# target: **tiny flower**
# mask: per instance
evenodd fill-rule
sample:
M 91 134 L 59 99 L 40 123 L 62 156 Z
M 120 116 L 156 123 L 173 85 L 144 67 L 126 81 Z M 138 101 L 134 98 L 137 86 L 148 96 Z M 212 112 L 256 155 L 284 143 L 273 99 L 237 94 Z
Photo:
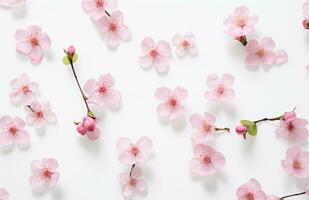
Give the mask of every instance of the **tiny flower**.
M 247 132 L 247 127 L 243 125 L 238 125 L 235 130 L 237 131 L 235 132 L 239 135 L 245 135 Z
M 29 125 L 33 125 L 38 129 L 42 128 L 46 125 L 44 124 L 47 123 L 51 124 L 56 123 L 57 119 L 55 113 L 53 113 L 51 109 L 50 104 L 48 101 L 43 101 L 41 102 L 35 101 L 33 102 L 27 106 L 26 110 L 28 114 L 27 115 L 26 120 Z
M 101 105 L 103 106 L 107 106 L 115 109 L 120 107 L 121 103 L 121 95 L 119 91 L 112 88 L 114 82 L 113 78 L 110 74 L 100 75 L 98 82 L 94 79 L 89 79 L 85 84 L 83 88 L 87 96 L 87 101 L 90 103 Z
M 298 146 L 293 146 L 287 150 L 285 158 L 281 163 L 283 168 L 289 175 L 299 178 L 305 178 L 309 176 L 309 152 L 302 151 L 300 147 Z
M 238 200 L 267 200 L 266 194 L 261 190 L 261 185 L 254 179 L 250 179 L 250 181 L 242 185 L 238 188 L 236 193 L 237 197 Z
M 49 49 L 51 45 L 51 41 L 49 37 L 46 33 L 42 33 L 41 27 L 37 26 L 30 26 L 26 29 L 20 29 L 16 31 L 15 36 L 17 43 L 16 47 L 17 51 L 18 51 L 29 56 L 33 64 L 39 64 L 43 58 L 43 50 L 45 50 Z
M 85 116 L 82 121 L 77 124 L 77 130 L 81 135 L 85 135 L 91 140 L 95 140 L 99 138 L 101 133 L 100 134 L 100 130 L 97 127 L 95 119 L 92 118 L 88 116 Z
M 212 114 L 208 113 L 204 113 L 204 116 L 201 115 L 196 113 L 191 116 L 190 119 L 189 119 L 192 126 L 193 127 L 197 129 L 197 132 L 194 133 L 191 138 L 192 138 L 193 145 L 194 144 L 208 142 L 212 140 L 213 140 L 214 136 L 215 130 L 216 129 L 214 124 L 216 120 L 216 119 Z
M 289 140 L 290 141 L 302 141 L 307 139 L 309 134 L 309 133 L 306 127 L 308 123 L 308 121 L 304 119 L 298 118 L 295 116 L 287 116 L 292 114 L 285 114 L 281 120 L 280 121 L 280 125 L 278 129 L 276 130 L 276 134 L 278 138 L 285 138 Z M 289 118 L 286 120 L 284 119 Z
M 102 32 L 106 34 L 106 39 L 107 45 L 111 48 L 117 48 L 121 40 L 125 41 L 130 39 L 131 37 L 131 32 L 129 28 L 124 23 L 124 18 L 122 12 L 118 11 L 116 11 L 112 13 L 110 17 L 105 16 L 98 20 L 99 27 Z
M 94 20 L 98 20 L 104 16 L 106 15 L 105 11 L 108 10 L 110 11 L 116 9 L 117 5 L 117 0 L 83 0 L 82 2 L 82 6 L 85 11 L 85 12 L 90 13 L 90 14 Z
M 24 130 L 25 124 L 25 123 L 21 118 L 17 117 L 13 118 L 7 115 L 0 117 L 0 145 L 8 146 L 16 144 L 26 145 L 29 144 L 29 136 L 28 132 Z
M 193 33 L 186 33 L 185 35 L 177 34 L 173 37 L 172 41 L 174 46 L 176 47 L 176 55 L 180 58 L 184 57 L 187 53 L 188 54 L 192 56 L 197 56 L 198 54 L 198 48 L 195 44 L 195 37 Z
M 217 75 L 214 74 L 212 74 L 208 76 L 207 80 L 207 84 L 211 91 L 206 91 L 205 94 L 204 93 L 206 99 L 210 101 L 220 101 L 222 102 L 229 101 L 234 98 L 235 94 L 232 88 L 231 90 L 232 85 L 233 87 L 234 81 L 234 77 L 229 74 L 223 74 L 220 80 Z
M 215 174 L 217 170 L 222 168 L 225 164 L 225 159 L 223 155 L 219 152 L 218 152 L 213 148 L 205 144 L 196 144 L 194 147 L 194 153 L 195 157 L 191 160 L 189 168 L 190 168 L 191 173 L 202 176 L 207 176 Z
M 142 163 L 149 159 L 150 155 L 151 155 L 150 151 L 153 145 L 152 141 L 147 137 L 143 137 L 138 140 L 136 144 L 133 144 L 129 138 L 125 138 L 123 137 L 118 140 L 116 145 L 119 152 L 119 161 L 125 164 L 132 165 L 138 163 Z
M 35 82 L 31 82 L 29 78 L 26 74 L 22 74 L 17 78 L 13 79 L 10 84 L 12 89 L 11 93 L 10 94 L 10 99 L 13 104 L 17 104 L 18 105 L 22 103 L 23 104 L 28 104 L 36 100 L 38 93 L 38 84 Z
M 76 52 L 74 45 L 73 47 L 72 45 L 68 47 L 66 51 L 68 55 L 72 57 L 75 53 L 75 50 Z
M 131 176 L 125 173 L 121 173 L 119 176 L 119 180 L 121 185 L 123 186 L 122 193 L 124 199 L 128 200 L 132 199 L 135 192 L 136 191 L 143 193 L 143 194 L 146 193 L 147 189 L 147 187 L 146 183 L 142 178 L 142 172 L 140 168 L 138 167 L 134 167 L 131 173 Z
M 11 8 L 14 8 L 23 6 L 26 2 L 26 0 L 0 0 L 0 6 Z
M 157 113 L 162 119 L 173 120 L 178 119 L 184 115 L 185 113 L 185 108 L 182 104 L 183 101 L 187 98 L 188 94 L 187 90 L 181 87 L 177 87 L 173 92 L 169 88 L 163 87 L 157 89 L 155 95 L 158 100 L 163 101 L 163 103 L 160 103 L 157 108 Z
M 53 186 L 57 184 L 59 177 L 59 173 L 57 170 L 58 166 L 58 162 L 55 159 L 51 158 L 49 159 L 45 158 L 47 159 L 38 160 L 34 160 L 31 165 L 31 169 L 33 174 L 30 176 L 29 181 L 32 187 L 37 188 L 39 188 L 43 186 Z
M 225 19 L 224 23 L 227 27 L 226 31 L 228 35 L 230 35 L 235 38 L 243 36 L 246 36 L 251 33 L 255 31 L 254 27 L 258 20 L 258 17 L 255 15 L 249 15 L 249 9 L 245 6 L 241 6 L 239 7 L 238 7 L 234 10 L 234 14 Z
M 72 46 L 70 46 L 65 50 L 63 51 L 67 54 L 66 55 L 63 59 L 63 63 L 66 65 L 68 65 L 72 64 L 76 62 L 78 58 L 78 55 L 77 55 L 75 47 L 71 45 Z
M 267 200 L 280 200 L 280 198 L 273 195 L 267 195 Z
M 154 40 L 150 37 L 146 37 L 142 42 L 141 46 L 143 54 L 139 59 L 139 63 L 142 68 L 149 68 L 153 65 L 159 73 L 164 73 L 168 71 L 169 63 L 168 64 L 168 59 L 171 55 L 171 48 L 168 42 L 161 40 L 159 41 L 155 44 Z
M 8 192 L 7 193 L 6 189 L 2 188 L 0 188 L 0 200 L 9 200 L 9 196 L 10 196 Z

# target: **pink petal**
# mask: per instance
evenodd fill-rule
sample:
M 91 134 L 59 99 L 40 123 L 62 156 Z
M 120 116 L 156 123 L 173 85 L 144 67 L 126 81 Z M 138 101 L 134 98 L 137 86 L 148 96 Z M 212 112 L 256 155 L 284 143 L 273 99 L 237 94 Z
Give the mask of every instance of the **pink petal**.
M 15 141 L 14 141 L 15 139 L 12 135 L 8 133 L 6 134 L 2 134 L 4 133 L 0 134 L 0 145 L 8 146 L 13 145 Z
M 258 16 L 256 15 L 252 15 L 247 17 L 247 22 L 245 23 L 249 26 L 253 26 L 257 23 L 258 19 Z
M 33 187 L 37 188 L 42 186 L 46 183 L 39 177 L 41 176 L 32 175 L 31 177 L 30 175 L 29 181 L 32 187 Z
M 202 115 L 195 113 L 197 114 L 193 114 L 189 119 L 190 122 L 192 126 L 193 127 L 197 129 L 199 129 L 203 126 L 204 122 L 204 120 L 202 116 Z
M 114 21 L 112 22 L 119 24 L 117 23 L 122 24 L 124 20 L 124 19 L 123 15 L 121 11 L 116 11 L 112 13 L 110 19 L 111 17 L 111 21 Z
M 213 133 L 210 132 L 206 134 L 205 132 L 195 132 L 197 133 L 193 133 L 191 137 L 191 138 L 193 145 L 194 146 L 200 143 L 206 143 L 211 141 L 215 138 L 214 137 Z
M 36 64 L 40 63 L 43 57 L 43 53 L 41 47 L 37 46 L 33 48 L 31 49 L 33 50 L 31 50 L 29 55 L 32 63 L 35 64 Z
M 249 15 L 249 9 L 245 6 L 241 6 L 237 7 L 234 11 L 234 14 L 237 15 L 241 16 L 245 16 Z
M 204 116 L 206 121 L 211 124 L 214 124 L 216 120 L 215 116 L 210 113 L 206 112 L 205 111 Z
M 99 28 L 103 33 L 105 33 L 109 31 L 109 27 L 110 21 L 108 17 L 105 16 L 101 18 L 96 22 L 98 22 Z
M 209 146 L 205 144 L 198 144 L 196 145 L 195 145 L 193 149 L 194 155 L 198 156 L 201 155 L 205 154 L 206 153 L 211 153 L 215 151 Z
M 187 51 L 182 47 L 177 47 L 176 50 L 176 55 L 180 58 L 182 58 L 186 55 Z
M 88 131 L 87 134 L 88 139 L 92 140 L 96 140 L 100 137 L 100 133 L 101 134 L 99 129 L 96 128 L 94 131 Z
M 147 55 L 143 55 L 145 56 L 141 56 L 139 59 L 139 64 L 141 67 L 146 69 L 147 68 L 151 67 L 153 64 L 153 58 Z
M 83 91 L 88 95 L 90 96 L 94 93 L 95 93 L 97 81 L 94 79 L 90 79 L 86 81 L 83 87 Z
M 201 168 L 201 164 L 200 160 L 199 160 L 195 158 L 194 158 L 192 159 L 191 159 L 190 163 L 189 168 L 191 172 L 191 173 L 199 175 L 200 173 Z
M 16 143 L 21 144 L 29 144 L 30 140 L 30 137 L 27 131 L 21 130 L 23 131 L 20 131 L 16 138 Z
M 25 41 L 30 34 L 28 30 L 22 29 L 20 29 L 16 31 L 15 34 L 15 39 L 18 41 Z
M 162 101 L 167 101 L 172 94 L 172 92 L 169 88 L 165 87 L 160 87 L 162 88 L 158 88 L 155 93 L 156 98 Z
M 107 32 L 106 36 L 106 40 L 107 44 L 110 48 L 115 48 L 119 45 L 120 41 L 120 39 L 118 35 L 116 34 L 118 33 L 111 32 Z
M 153 144 L 151 140 L 147 137 L 143 137 L 139 139 L 137 143 L 137 146 L 141 149 L 139 150 L 145 151 L 150 150 L 152 148 Z
M 7 128 L 5 127 L 13 121 L 12 117 L 8 115 L 3 115 L 5 116 L 0 117 L 0 129 L 2 129 Z
M 131 175 L 133 179 L 137 179 L 141 177 L 142 176 L 142 172 L 140 168 L 138 167 L 134 167 L 132 171 L 132 174 Z
M 167 58 L 163 57 L 161 57 L 154 60 L 154 62 L 155 70 L 156 68 L 157 72 L 162 73 L 166 73 L 168 70 L 169 64 Z
M 171 54 L 171 48 L 168 42 L 161 40 L 159 41 L 158 41 L 157 45 L 157 49 L 160 55 L 162 56 L 169 57 Z
M 290 161 L 292 161 L 300 156 L 301 152 L 301 148 L 298 146 L 294 146 L 292 147 L 291 147 L 287 150 L 286 155 L 286 159 Z
M 177 87 L 174 91 L 174 95 L 176 96 L 178 100 L 183 101 L 187 98 L 188 94 L 188 91 L 185 89 L 181 87 Z
M 22 53 L 27 54 L 32 50 L 32 46 L 27 42 L 23 41 L 19 42 L 16 44 L 16 50 Z
M 149 51 L 155 47 L 154 41 L 151 37 L 147 37 L 143 39 L 141 46 L 143 53 L 148 54 Z
M 120 183 L 123 185 L 127 184 L 130 180 L 130 176 L 129 175 L 125 173 L 121 173 L 118 178 Z
M 32 25 L 33 26 L 29 26 L 28 29 L 31 33 L 32 34 L 40 34 L 42 31 L 40 26 Z
M 46 33 L 42 33 L 41 36 L 40 41 L 39 39 L 39 44 L 42 48 L 44 50 L 48 49 L 48 47 L 49 49 L 51 45 L 51 41 L 49 37 Z
M 185 107 L 181 105 L 177 105 L 173 110 L 169 117 L 169 120 L 174 120 L 179 118 L 183 116 L 185 112 Z
M 287 51 L 281 50 L 277 50 L 275 53 L 276 60 L 275 63 L 278 64 L 282 64 L 288 61 L 288 56 L 286 52 Z
M 105 9 L 103 8 L 96 8 L 90 13 L 92 18 L 92 19 L 96 21 L 105 16 Z
M 95 0 L 83 0 L 82 2 L 82 6 L 83 8 L 86 12 L 90 12 L 94 10 L 96 8 L 96 4 Z
M 117 33 L 120 39 L 121 38 L 123 40 L 129 40 L 131 37 L 131 32 L 129 28 L 125 25 L 122 25 L 118 27 Z
M 259 56 L 255 54 L 250 54 L 252 55 L 248 55 L 246 58 L 245 63 L 248 68 L 253 69 L 254 69 L 259 66 L 262 60 Z
M 218 170 L 218 168 L 222 168 L 225 164 L 225 159 L 223 155 L 221 153 L 217 152 L 214 154 L 212 161 L 213 160 L 214 165 Z
M 123 197 L 127 200 L 131 199 L 134 194 L 134 188 L 130 185 L 132 184 L 128 184 L 124 186 L 122 193 Z
M 116 144 L 117 149 L 120 151 L 124 151 L 128 150 L 128 149 L 131 144 L 132 143 L 130 139 L 125 137 L 120 137 L 122 138 L 119 138 Z
M 119 91 L 115 90 L 111 90 L 108 94 L 104 96 L 104 101 L 110 108 L 115 109 L 119 108 L 121 104 L 121 95 Z
M 226 87 L 231 87 L 234 83 L 234 77 L 232 75 L 228 74 L 223 74 L 221 78 L 221 80 L 222 84 Z
M 189 49 L 189 54 L 194 57 L 198 55 L 199 53 L 198 47 L 195 45 L 190 48 Z
M 223 94 L 220 98 L 222 101 L 229 101 L 233 99 L 235 95 L 234 91 L 231 89 L 225 89 L 224 93 Z
M 3 200 L 9 200 L 9 196 L 10 196 L 8 192 L 3 188 L 0 188 L 0 199 Z
M 158 116 L 164 118 L 168 118 L 171 114 L 173 111 L 173 110 L 168 104 L 164 103 L 160 104 L 159 105 L 157 108 L 157 112 Z
M 180 34 L 175 34 L 172 40 L 173 45 L 178 46 L 180 45 L 183 39 L 183 36 Z
M 269 65 L 271 65 L 275 63 L 276 59 L 276 57 L 274 53 L 270 51 L 268 51 L 268 53 L 267 51 L 263 57 L 263 60 L 264 64 Z
M 141 192 L 144 193 L 147 191 L 147 186 L 145 181 L 143 180 L 139 180 L 136 185 L 136 189 Z
M 254 54 L 258 51 L 260 47 L 259 46 L 259 42 L 256 40 L 250 40 L 246 46 L 245 48 L 247 53 L 250 54 Z
M 59 173 L 58 172 L 54 172 L 52 176 L 51 175 L 50 183 L 49 181 L 50 186 L 52 186 L 56 185 L 59 179 Z
M 119 158 L 119 160 L 121 163 L 131 165 L 136 163 L 136 157 L 131 154 L 132 153 L 126 152 L 124 152 L 120 154 L 118 160 Z
M 204 93 L 205 98 L 210 101 L 218 101 L 219 99 L 219 98 L 215 92 L 211 92 L 207 91 Z
M 116 9 L 118 4 L 117 5 L 117 0 L 107 0 L 107 2 L 106 9 L 109 10 L 115 10 Z
M 219 77 L 215 74 L 210 74 L 207 78 L 207 85 L 211 88 L 212 88 L 216 87 L 219 83 Z
M 267 50 L 271 51 L 275 48 L 275 44 L 273 40 L 271 39 L 273 38 L 268 37 L 264 37 L 260 42 L 261 47 L 265 48 Z

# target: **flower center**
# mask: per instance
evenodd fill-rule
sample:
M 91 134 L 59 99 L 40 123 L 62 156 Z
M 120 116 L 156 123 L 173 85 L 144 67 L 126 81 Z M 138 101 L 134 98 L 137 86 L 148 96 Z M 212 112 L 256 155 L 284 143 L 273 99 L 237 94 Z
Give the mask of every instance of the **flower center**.
M 9 128 L 9 132 L 13 135 L 15 135 L 19 129 L 18 129 L 14 126 L 13 126 Z
M 22 89 L 23 93 L 27 93 L 30 92 L 30 88 L 26 85 L 24 85 L 23 87 L 22 85 L 21 91 Z
M 259 57 L 263 57 L 265 54 L 264 48 L 259 48 L 259 49 L 256 53 Z
M 209 155 L 207 155 L 203 157 L 203 163 L 208 165 L 209 164 L 213 163 L 212 162 L 211 159 Z
M 132 178 L 130 180 L 130 184 L 134 186 L 135 184 L 136 186 L 137 180 L 136 179 Z
M 103 86 L 100 86 L 99 89 L 99 93 L 104 94 L 107 92 L 107 87 Z
M 292 132 L 294 129 L 294 127 L 293 123 L 289 122 L 288 121 L 287 128 L 289 132 Z
M 47 170 L 46 168 L 42 170 L 41 173 L 41 177 L 45 179 L 50 179 L 53 174 L 53 172 L 51 172 L 48 168 Z
M 100 8 L 104 6 L 104 1 L 102 0 L 97 0 L 95 1 L 96 3 L 96 7 Z
M 225 89 L 224 86 L 220 85 L 217 87 L 217 94 L 218 92 L 221 96 L 223 94 Z
M 44 113 L 42 111 L 38 111 L 37 113 L 36 111 L 36 117 L 39 118 L 43 118 L 44 117 Z
M 249 193 L 245 196 L 247 200 L 254 200 L 255 198 L 254 199 L 254 194 L 253 193 Z
M 29 40 L 31 45 L 34 46 L 38 46 L 39 44 L 38 39 L 35 37 L 30 37 L 30 39 Z
M 301 164 L 298 160 L 294 160 L 296 161 L 293 161 L 293 168 L 297 170 L 300 169 L 301 169 Z
M 186 49 L 190 47 L 190 43 L 186 40 L 185 39 L 182 43 L 182 47 Z
M 154 58 L 158 56 L 158 53 L 156 49 L 152 49 L 149 53 L 150 56 Z
M 132 145 L 130 149 L 130 152 L 134 155 L 136 156 L 139 152 L 138 146 L 137 148 L 135 145 Z
M 114 32 L 117 30 L 117 25 L 114 23 L 110 23 L 109 26 L 109 31 Z
M 209 125 L 206 121 L 203 125 L 203 129 L 205 132 L 209 132 L 211 129 L 211 125 Z
M 171 107 L 175 107 L 177 104 L 177 100 L 175 98 L 171 98 L 168 103 Z
M 241 27 L 242 28 L 246 25 L 246 21 L 245 17 L 241 16 L 237 16 L 235 19 L 235 23 L 236 25 Z

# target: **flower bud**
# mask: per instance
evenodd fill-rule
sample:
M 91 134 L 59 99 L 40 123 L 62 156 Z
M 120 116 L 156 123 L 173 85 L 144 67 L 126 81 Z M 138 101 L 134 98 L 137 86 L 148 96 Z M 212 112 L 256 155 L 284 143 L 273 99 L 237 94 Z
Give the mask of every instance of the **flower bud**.
M 96 128 L 96 123 L 94 119 L 90 117 L 86 116 L 84 119 L 83 126 L 89 131 L 94 131 Z
M 68 56 L 73 57 L 75 53 L 75 47 L 71 45 L 71 46 L 68 47 L 66 51 Z
M 294 112 L 285 112 L 282 118 L 284 121 L 290 121 L 295 119 L 296 117 L 296 113 Z
M 303 22 L 303 26 L 305 29 L 309 29 L 309 19 L 304 19 Z
M 83 126 L 83 122 L 81 122 L 77 125 L 77 129 L 76 127 L 78 133 L 82 134 L 80 135 L 85 135 L 87 133 L 87 129 Z
M 247 133 L 247 127 L 246 127 L 243 125 L 238 125 L 235 130 L 237 131 L 235 132 L 239 135 L 243 135 Z

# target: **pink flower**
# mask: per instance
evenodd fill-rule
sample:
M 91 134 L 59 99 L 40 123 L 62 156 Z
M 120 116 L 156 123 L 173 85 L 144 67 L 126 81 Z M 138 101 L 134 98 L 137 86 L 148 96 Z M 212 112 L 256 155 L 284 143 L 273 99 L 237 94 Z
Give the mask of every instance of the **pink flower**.
M 97 140 L 100 136 L 100 131 L 97 127 L 95 119 L 94 119 L 90 117 L 86 116 L 87 117 L 84 117 L 82 121 L 78 123 L 77 128 L 78 133 L 82 134 L 80 135 L 85 135 L 91 140 Z
M 45 50 L 49 49 L 51 45 L 51 41 L 49 37 L 46 33 L 42 33 L 41 27 L 37 26 L 30 26 L 26 29 L 20 29 L 16 31 L 15 36 L 15 37 L 17 41 L 16 47 L 17 51 L 18 51 L 29 56 L 33 64 L 37 64 L 40 63 L 43 57 L 43 50 Z
M 42 101 L 41 103 L 37 101 L 32 102 L 29 106 L 27 106 L 26 110 L 28 114 L 27 115 L 26 120 L 29 125 L 33 125 L 38 129 L 42 128 L 46 125 L 44 124 L 47 123 L 51 124 L 56 123 L 57 119 L 55 113 L 53 113 L 51 109 L 50 104 L 48 101 Z
M 261 190 L 261 185 L 254 179 L 250 179 L 250 181 L 242 185 L 238 188 L 236 193 L 237 197 L 238 200 L 267 200 L 266 194 Z
M 298 146 L 294 146 L 290 148 L 289 148 L 286 153 L 285 160 L 282 160 L 281 162 L 283 169 L 290 175 L 299 178 L 305 178 L 309 176 L 309 152 L 302 151 L 300 147 Z
M 125 164 L 132 165 L 138 163 L 142 163 L 149 159 L 150 155 L 151 155 L 150 151 L 153 145 L 152 141 L 147 137 L 143 137 L 138 140 L 136 144 L 133 144 L 129 138 L 127 138 L 123 137 L 118 140 L 116 145 L 119 152 L 119 161 Z
M 150 37 L 146 37 L 142 42 L 141 48 L 142 48 L 143 55 L 139 58 L 139 63 L 142 68 L 149 68 L 153 65 L 159 73 L 164 73 L 168 71 L 169 63 L 168 64 L 168 59 L 171 55 L 171 48 L 168 42 L 161 40 L 159 41 L 155 44 L 154 40 Z
M 267 200 L 280 200 L 280 198 L 273 195 L 267 195 Z
M 11 82 L 11 86 L 12 90 L 10 94 L 10 99 L 13 104 L 28 104 L 36 100 L 36 97 L 38 93 L 38 84 L 35 82 L 31 82 L 29 78 L 26 74 L 22 74 L 17 78 L 13 79 Z
M 290 121 L 296 119 L 296 113 L 292 111 L 293 112 L 285 112 L 282 118 L 282 120 L 286 121 Z
M 185 114 L 185 108 L 181 103 L 187 98 L 188 94 L 187 90 L 181 87 L 177 87 L 173 92 L 168 88 L 164 87 L 161 87 L 156 90 L 155 96 L 161 101 L 164 103 L 160 103 L 157 108 L 157 112 L 160 118 L 169 120 L 173 120 L 177 119 L 181 117 Z
M 129 40 L 131 37 L 131 32 L 129 28 L 124 24 L 124 18 L 122 12 L 118 11 L 116 11 L 112 13 L 110 17 L 104 16 L 100 19 L 98 21 L 99 27 L 102 32 L 106 34 L 106 39 L 107 45 L 111 48 L 117 48 L 121 40 Z
M 0 144 L 3 145 L 8 146 L 16 144 L 26 145 L 29 144 L 29 136 L 28 132 L 24 130 L 25 124 L 25 123 L 21 118 L 17 117 L 13 118 L 7 115 L 0 117 Z
M 247 66 L 248 67 L 252 69 L 256 68 L 257 67 L 262 63 L 267 64 L 265 65 L 280 64 L 287 62 L 288 57 L 286 52 L 284 50 L 280 50 L 274 51 L 275 47 L 275 44 L 273 40 L 269 37 L 265 37 L 261 39 L 260 43 L 256 40 L 250 40 L 245 48 L 246 48 L 247 56 L 245 62 Z
M 306 128 L 308 121 L 304 119 L 298 118 L 296 116 L 288 118 L 287 117 L 285 113 L 282 120 L 280 120 L 280 125 L 278 129 L 276 130 L 276 134 L 278 138 L 285 138 L 289 140 L 290 141 L 302 141 L 307 139 L 309 134 L 308 130 Z M 286 120 L 285 120 L 286 118 L 288 119 Z
M 309 0 L 306 0 L 303 5 L 303 17 L 304 15 L 303 25 L 305 29 L 309 29 Z
M 82 2 L 82 6 L 85 11 L 85 12 L 90 13 L 90 14 L 94 20 L 98 20 L 104 16 L 106 15 L 105 10 L 111 11 L 117 8 L 117 1 L 115 0 L 83 0 Z
M 213 148 L 205 144 L 196 144 L 194 147 L 194 153 L 195 157 L 191 160 L 189 168 L 192 173 L 198 175 L 203 176 L 207 176 L 215 174 L 217 170 L 222 168 L 225 164 L 225 159 L 223 155 L 219 152 L 218 152 Z
M 217 75 L 214 74 L 212 74 L 208 76 L 207 80 L 207 84 L 211 91 L 206 91 L 204 95 L 205 95 L 206 99 L 210 101 L 220 101 L 222 102 L 229 101 L 234 98 L 235 94 L 232 88 L 231 90 L 232 85 L 233 87 L 234 81 L 234 77 L 229 74 L 223 74 L 220 80 Z
M 176 55 L 180 58 L 184 57 L 187 53 L 188 54 L 192 56 L 197 56 L 198 54 L 198 48 L 195 44 L 195 37 L 193 33 L 186 33 L 185 35 L 177 34 L 173 37 L 172 41 L 174 45 L 175 47 L 176 45 Z
M 214 122 L 215 124 L 216 118 L 211 114 L 206 112 L 203 116 L 197 113 L 192 115 L 189 120 L 192 126 L 193 127 L 197 129 L 197 132 L 194 133 L 191 138 L 192 138 L 192 140 L 193 144 L 209 142 L 209 141 L 213 140 L 215 131 L 215 127 Z
M 9 200 L 9 194 L 4 188 L 0 188 L 0 200 Z
M 122 186 L 123 186 L 122 193 L 124 199 L 128 200 L 132 199 L 133 196 L 136 190 L 142 193 L 146 193 L 147 189 L 147 187 L 146 183 L 142 178 L 142 172 L 140 168 L 138 167 L 134 167 L 132 171 L 131 176 L 125 173 L 121 173 L 119 176 L 119 180 Z
M 26 2 L 26 0 L 0 0 L 0 6 L 11 8 L 14 8 L 23 6 Z
M 94 79 L 89 79 L 85 84 L 83 89 L 88 97 L 88 102 L 91 103 L 100 105 L 104 105 L 115 109 L 120 107 L 121 103 L 121 95 L 119 91 L 112 88 L 114 82 L 113 78 L 110 74 L 100 75 L 98 82 Z
M 46 158 L 42 160 L 34 160 L 31 165 L 31 169 L 33 174 L 30 176 L 29 181 L 32 187 L 37 188 L 44 186 L 54 186 L 58 181 L 59 177 L 59 173 L 60 172 L 56 171 L 58 167 L 58 162 L 54 159 L 52 158 L 48 159 Z
M 238 125 L 236 128 L 236 133 L 239 135 L 243 135 L 247 133 L 247 127 L 246 127 L 243 125 Z
M 248 35 L 249 34 L 255 31 L 254 27 L 258 20 L 258 17 L 255 15 L 249 15 L 249 9 L 245 6 L 239 6 L 241 7 L 237 7 L 234 11 L 234 14 L 226 18 L 224 22 L 225 26 L 227 26 L 227 30 L 226 31 L 228 35 L 230 35 L 235 38 Z

